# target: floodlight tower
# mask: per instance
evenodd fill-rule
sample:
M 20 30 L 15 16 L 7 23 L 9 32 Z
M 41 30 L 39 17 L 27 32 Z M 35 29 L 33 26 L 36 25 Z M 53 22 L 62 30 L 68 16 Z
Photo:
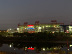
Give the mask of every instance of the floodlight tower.
M 35 25 L 38 25 L 39 23 L 39 21 L 35 21 Z
M 57 24 L 57 20 L 51 20 L 52 25 L 53 24 Z
M 29 22 L 24 22 L 24 25 L 27 25 L 28 23 Z

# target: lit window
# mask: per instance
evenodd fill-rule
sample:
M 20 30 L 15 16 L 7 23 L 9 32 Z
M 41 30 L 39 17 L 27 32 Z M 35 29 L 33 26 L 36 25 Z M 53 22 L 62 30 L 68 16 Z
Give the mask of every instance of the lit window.
M 38 28 L 41 29 L 41 27 Z
M 43 48 L 43 51 L 45 51 L 45 48 Z

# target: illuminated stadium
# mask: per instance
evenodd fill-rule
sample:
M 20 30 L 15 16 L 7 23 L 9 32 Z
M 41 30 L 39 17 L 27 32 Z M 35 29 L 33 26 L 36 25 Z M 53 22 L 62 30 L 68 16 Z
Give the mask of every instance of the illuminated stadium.
M 26 22 L 25 21 L 24 25 L 18 25 L 17 31 L 20 33 L 28 32 L 28 33 L 41 32 L 47 31 L 50 32 L 48 31 L 55 32 L 64 31 L 62 27 L 61 28 L 60 24 L 54 21 L 53 23 L 47 24 L 40 24 L 39 21 L 36 21 L 35 24 L 29 24 Z
M 22 25 L 18 24 L 18 28 L 16 29 L 9 29 L 7 30 L 9 34 L 10 33 L 16 33 L 14 32 L 22 33 L 26 32 L 31 33 L 43 32 L 47 31 L 48 32 L 54 32 L 52 33 L 57 32 L 61 32 L 70 33 L 71 32 L 72 34 L 72 25 L 64 25 L 64 23 L 57 23 L 57 21 L 56 20 L 52 20 L 51 23 L 39 23 L 39 21 L 36 21 L 35 24 L 29 24 L 26 22 L 25 21 L 24 25 Z

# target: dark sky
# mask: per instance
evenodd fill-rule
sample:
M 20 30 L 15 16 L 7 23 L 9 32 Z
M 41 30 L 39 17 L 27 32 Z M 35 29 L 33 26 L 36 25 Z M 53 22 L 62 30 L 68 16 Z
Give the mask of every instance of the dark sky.
M 59 22 L 64 22 L 66 24 L 70 24 L 72 21 L 72 0 L 0 0 L 0 29 L 1 29 L 16 28 L 18 23 L 24 24 L 22 23 L 27 22 L 30 24 L 32 23 L 32 25 L 35 21 L 39 20 L 41 24 L 42 23 L 50 23 L 51 20 L 57 20 Z

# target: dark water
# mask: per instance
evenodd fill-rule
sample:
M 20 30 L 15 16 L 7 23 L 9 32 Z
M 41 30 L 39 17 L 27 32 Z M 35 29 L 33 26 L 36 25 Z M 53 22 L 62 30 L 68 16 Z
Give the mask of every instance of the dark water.
M 14 52 L 18 54 L 22 54 L 27 53 L 28 54 L 29 53 L 33 54 L 37 53 L 35 54 L 44 53 L 48 53 L 54 50 L 61 50 L 59 49 L 67 51 L 66 50 L 68 49 L 63 47 L 67 47 L 66 44 L 61 43 L 63 44 L 60 44 L 56 43 L 58 44 L 54 43 L 26 43 L 18 42 L 20 43 L 16 42 L 12 42 L 14 43 L 11 42 L 9 43 L 0 43 L 0 51 L 7 52 Z M 30 49 L 29 50 L 29 48 L 30 48 Z

